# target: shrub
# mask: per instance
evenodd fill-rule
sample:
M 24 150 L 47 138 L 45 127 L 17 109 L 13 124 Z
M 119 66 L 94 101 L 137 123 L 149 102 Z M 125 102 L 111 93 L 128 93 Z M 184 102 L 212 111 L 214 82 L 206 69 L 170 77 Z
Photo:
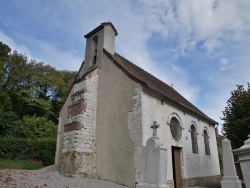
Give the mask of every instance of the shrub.
M 4 138 L 0 138 L 0 158 L 5 159 L 11 159 L 26 160 L 35 159 L 43 162 L 46 166 L 54 164 L 54 158 L 56 147 L 56 139 L 54 138 L 42 138 L 35 140 L 21 138 L 7 137 L 2 137 Z
M 19 118 L 18 117 L 15 113 L 11 111 L 7 111 L 5 112 L 0 109 L 0 136 L 3 136 L 13 134 L 11 133 L 15 132 L 16 127 L 18 126 L 18 122 Z
M 38 117 L 34 115 L 35 116 L 24 116 L 19 124 L 19 125 L 16 132 L 15 131 L 14 136 L 22 138 L 30 139 L 34 140 L 42 138 L 50 137 L 51 138 L 56 138 L 57 130 L 57 126 L 51 121 L 46 119 L 48 118 L 44 117 Z

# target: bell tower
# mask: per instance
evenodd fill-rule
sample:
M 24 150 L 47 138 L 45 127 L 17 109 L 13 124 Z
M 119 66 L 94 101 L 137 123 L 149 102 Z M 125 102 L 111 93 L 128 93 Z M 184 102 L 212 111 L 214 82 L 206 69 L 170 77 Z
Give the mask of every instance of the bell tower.
M 107 50 L 110 53 L 114 55 L 115 36 L 119 35 L 118 34 L 115 28 L 111 22 L 104 22 L 96 28 L 84 36 L 86 39 L 85 61 L 83 68 L 80 73 L 81 76 L 88 71 L 98 66 L 102 63 L 102 57 L 103 49 Z

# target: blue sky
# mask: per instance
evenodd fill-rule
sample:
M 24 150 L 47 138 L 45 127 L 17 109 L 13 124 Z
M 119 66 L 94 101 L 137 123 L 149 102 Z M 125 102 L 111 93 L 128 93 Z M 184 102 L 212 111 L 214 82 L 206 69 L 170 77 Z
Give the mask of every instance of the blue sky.
M 0 0 L 0 40 L 19 52 L 24 53 L 32 59 L 43 62 L 59 69 L 78 70 L 84 58 L 85 48 L 85 40 L 83 36 L 103 22 L 111 21 L 119 33 L 116 39 L 115 50 L 120 54 L 165 82 L 171 85 L 185 97 L 209 116 L 221 124 L 220 118 L 225 107 L 231 91 L 235 89 L 237 84 L 246 86 L 250 79 L 250 0 L 184 0 L 140 0 L 136 1 L 130 0 L 52 0 L 24 0 L 20 1 L 12 0 Z

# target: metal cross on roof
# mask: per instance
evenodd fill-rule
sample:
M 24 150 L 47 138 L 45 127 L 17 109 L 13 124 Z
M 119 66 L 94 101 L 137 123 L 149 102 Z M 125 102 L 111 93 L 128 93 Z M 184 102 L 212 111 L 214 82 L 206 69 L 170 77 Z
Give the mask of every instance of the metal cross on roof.
M 153 121 L 153 125 L 152 125 L 149 127 L 153 129 L 153 136 L 156 137 L 157 137 L 157 128 L 161 127 L 159 126 L 161 125 L 157 124 L 157 121 Z

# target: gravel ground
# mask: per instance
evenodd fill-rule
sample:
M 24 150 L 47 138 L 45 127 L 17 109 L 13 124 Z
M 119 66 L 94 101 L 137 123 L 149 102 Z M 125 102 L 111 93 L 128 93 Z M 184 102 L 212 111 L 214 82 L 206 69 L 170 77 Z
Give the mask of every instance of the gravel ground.
M 60 175 L 55 165 L 54 165 L 38 170 L 26 170 L 4 169 L 0 169 L 0 188 L 128 188 L 128 187 L 120 185 L 110 182 L 96 179 L 88 178 L 68 178 Z M 220 183 L 211 185 L 205 187 L 207 188 L 221 188 Z M 206 188 L 204 187 L 197 187 L 192 188 Z
M 88 178 L 69 178 L 62 176 L 58 173 L 57 168 L 54 166 L 50 166 L 45 168 L 37 170 L 24 170 L 4 169 L 0 169 L 0 188 L 127 188 L 126 186 L 122 186 L 111 182 L 94 179 Z

